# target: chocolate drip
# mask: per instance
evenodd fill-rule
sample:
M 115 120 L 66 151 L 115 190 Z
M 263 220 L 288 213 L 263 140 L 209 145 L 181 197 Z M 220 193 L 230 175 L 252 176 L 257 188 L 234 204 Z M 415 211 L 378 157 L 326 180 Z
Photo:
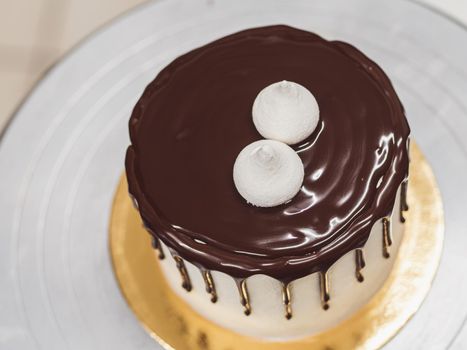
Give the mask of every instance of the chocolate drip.
M 287 320 L 291 319 L 292 317 L 291 297 L 290 286 L 290 284 L 283 283 L 282 286 L 282 295 L 283 301 L 285 308 L 285 316 Z
M 210 299 L 212 303 L 216 303 L 218 299 L 216 290 L 213 278 L 210 271 L 201 269 L 200 271 L 201 271 L 205 284 L 206 292 L 210 294 L 211 295 L 211 299 Z
M 330 295 L 329 287 L 328 272 L 326 271 L 320 271 L 319 274 L 319 283 L 321 299 L 322 308 L 325 310 L 328 310 L 330 306 L 329 307 Z
M 356 273 L 356 277 L 359 283 L 364 281 L 364 277 L 362 273 L 361 272 L 362 270 L 365 266 L 365 262 L 363 249 L 359 248 L 355 250 Z
M 135 197 L 130 193 L 129 194 L 130 198 L 132 202 L 134 208 L 138 210 L 139 208 L 138 203 Z
M 244 308 L 244 314 L 248 316 L 251 314 L 251 307 L 249 299 L 248 289 L 247 288 L 246 279 L 237 279 L 235 280 L 240 296 L 240 300 L 241 304 Z
M 392 244 L 392 239 L 391 235 L 390 222 L 389 218 L 384 218 L 382 219 L 383 243 L 383 257 L 385 258 L 389 258 L 390 256 L 390 249 L 389 249 Z
M 408 210 L 409 209 L 407 201 L 407 195 L 408 185 L 408 181 L 406 180 L 401 183 L 400 196 L 400 221 L 403 223 L 405 223 L 405 219 L 404 214 L 403 212 Z
M 166 246 L 177 251 L 177 255 L 203 269 L 220 271 L 238 279 L 261 273 L 277 279 L 283 283 L 326 269 L 348 252 L 364 246 L 374 224 L 392 210 L 399 187 L 408 175 L 408 140 L 410 131 L 400 102 L 388 78 L 376 64 L 351 45 L 336 41 L 328 41 L 312 33 L 285 26 L 271 26 L 243 31 L 221 39 L 183 55 L 164 68 L 147 88 L 134 109 L 130 121 L 130 136 L 132 144 L 127 150 L 126 167 L 130 193 L 137 199 L 141 216 Z M 251 109 L 256 95 L 267 85 L 284 79 L 297 82 L 311 91 L 316 98 L 320 109 L 320 120 L 316 131 L 301 143 L 292 146 L 303 161 L 305 173 L 302 189 L 291 201 L 273 208 L 259 208 L 248 204 L 236 191 L 232 178 L 232 168 L 238 154 L 244 146 L 261 138 L 252 121 Z
M 188 292 L 192 291 L 192 286 L 190 278 L 184 262 L 182 258 L 176 254 L 176 252 L 171 250 L 171 253 L 176 263 L 177 269 L 178 269 L 181 276 L 182 282 L 182 287 Z
M 152 243 L 152 247 L 157 250 L 158 250 L 158 258 L 161 260 L 165 259 L 165 255 L 161 244 L 159 240 L 156 236 L 152 235 L 151 234 Z

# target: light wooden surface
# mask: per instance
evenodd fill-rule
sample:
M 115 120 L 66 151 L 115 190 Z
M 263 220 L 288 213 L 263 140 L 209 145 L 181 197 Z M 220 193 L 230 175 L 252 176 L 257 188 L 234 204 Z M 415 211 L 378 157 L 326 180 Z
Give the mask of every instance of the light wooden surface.
M 45 71 L 49 67 L 66 52 L 84 37 L 103 24 L 146 0 L 0 0 L 0 131 L 24 96 Z M 467 0 L 420 0 L 437 8 L 462 21 L 467 24 Z
M 24 96 L 41 75 L 60 57 L 84 37 L 103 24 L 131 8 L 146 0 L 4 0 L 0 0 L 0 131 L 11 114 Z

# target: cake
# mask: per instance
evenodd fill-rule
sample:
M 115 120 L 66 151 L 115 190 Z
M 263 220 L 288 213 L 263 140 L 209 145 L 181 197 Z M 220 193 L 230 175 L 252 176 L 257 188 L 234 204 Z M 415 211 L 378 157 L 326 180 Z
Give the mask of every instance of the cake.
M 175 293 L 199 314 L 217 324 L 240 334 L 267 340 L 284 340 L 307 336 L 329 329 L 355 313 L 380 289 L 389 275 L 403 235 L 408 173 L 409 128 L 402 105 L 388 78 L 381 68 L 353 46 L 339 41 L 328 41 L 315 34 L 287 26 L 279 25 L 244 30 L 217 40 L 183 55 L 166 66 L 147 87 L 133 110 L 129 124 L 131 144 L 126 153 L 126 170 L 130 194 L 150 235 L 163 274 Z M 286 121 L 267 122 L 275 114 Z

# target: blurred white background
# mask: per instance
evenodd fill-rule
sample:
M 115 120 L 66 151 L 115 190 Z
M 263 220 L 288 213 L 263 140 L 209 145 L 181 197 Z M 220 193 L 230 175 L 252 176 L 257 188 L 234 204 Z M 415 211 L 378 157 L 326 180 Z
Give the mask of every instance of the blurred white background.
M 133 7 L 145 2 L 144 0 L 0 0 L 0 130 L 4 127 L 7 121 L 28 91 L 50 66 L 83 38 L 102 25 Z M 418 0 L 442 11 L 467 25 L 467 0 Z

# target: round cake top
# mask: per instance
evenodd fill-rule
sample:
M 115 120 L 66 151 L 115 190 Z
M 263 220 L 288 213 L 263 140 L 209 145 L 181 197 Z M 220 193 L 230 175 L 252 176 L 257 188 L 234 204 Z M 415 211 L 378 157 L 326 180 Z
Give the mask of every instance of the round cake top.
M 136 199 L 141 216 L 149 230 L 183 258 L 206 269 L 218 270 L 239 278 L 262 273 L 286 282 L 326 268 L 347 252 L 365 244 L 374 223 L 391 212 L 399 185 L 407 178 L 409 129 L 402 106 L 388 78 L 376 64 L 351 45 L 336 41 L 327 41 L 314 34 L 286 26 L 271 26 L 246 30 L 220 39 L 177 58 L 158 74 L 137 103 L 130 120 L 130 134 L 132 145 L 127 149 L 126 166 L 130 192 Z M 312 91 L 319 105 L 320 119 L 315 131 L 303 141 L 292 146 L 303 162 L 305 174 L 303 184 L 298 194 L 287 203 L 272 208 L 260 208 L 248 204 L 236 190 L 232 177 L 233 165 L 238 154 L 245 146 L 262 138 L 252 122 L 252 107 L 256 96 L 266 86 L 282 80 L 294 81 Z

